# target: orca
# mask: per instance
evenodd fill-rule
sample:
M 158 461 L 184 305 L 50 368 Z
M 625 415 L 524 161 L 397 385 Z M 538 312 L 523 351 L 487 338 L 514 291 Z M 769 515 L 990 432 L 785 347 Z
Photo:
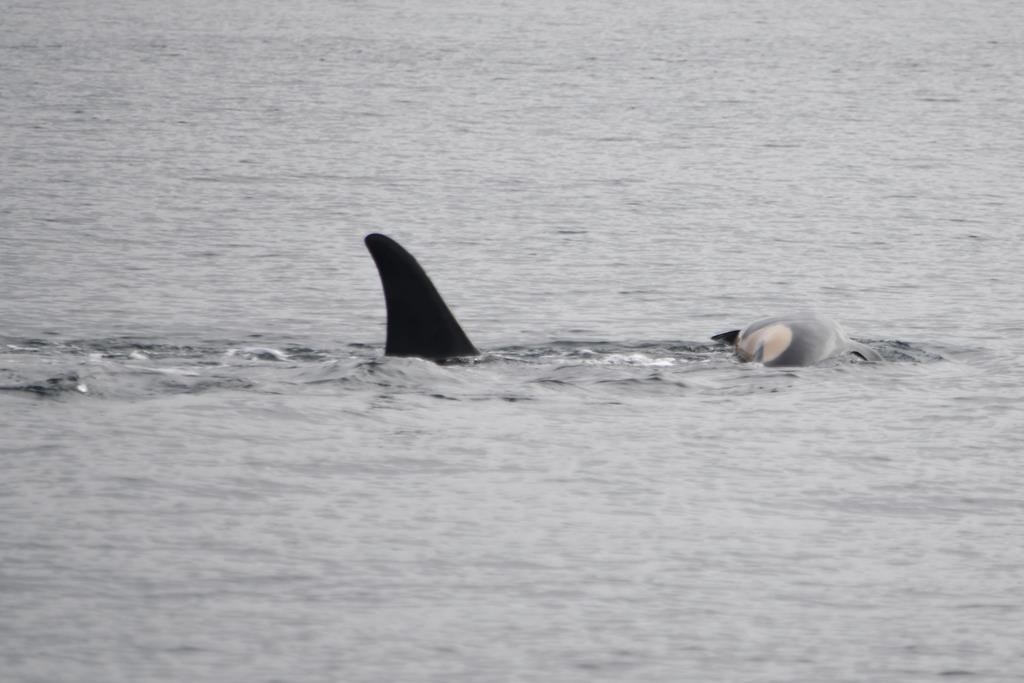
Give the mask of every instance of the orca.
M 771 367 L 812 365 L 827 359 L 846 354 L 852 354 L 868 361 L 883 361 L 882 356 L 878 352 L 863 344 L 850 339 L 840 325 L 829 317 L 812 312 L 792 314 L 766 318 L 752 322 L 742 329 L 736 329 L 713 336 L 711 340 L 734 346 L 740 360 L 760 363 Z
M 376 264 L 384 292 L 387 315 L 385 355 L 419 357 L 435 361 L 442 361 L 453 358 L 479 355 L 479 351 L 471 342 L 423 269 L 412 255 L 390 237 L 374 233 L 366 236 L 365 243 Z
M 374 233 L 365 236 L 365 243 L 376 264 L 384 292 L 387 320 L 385 355 L 417 357 L 439 362 L 455 358 L 481 355 L 461 327 L 424 270 L 413 256 L 394 240 L 382 234 Z M 835 321 L 813 312 L 757 320 L 743 328 L 714 335 L 712 340 L 734 346 L 741 360 L 760 362 L 767 366 L 791 366 L 810 365 L 843 353 L 852 353 L 872 362 L 883 360 L 877 351 L 850 339 Z

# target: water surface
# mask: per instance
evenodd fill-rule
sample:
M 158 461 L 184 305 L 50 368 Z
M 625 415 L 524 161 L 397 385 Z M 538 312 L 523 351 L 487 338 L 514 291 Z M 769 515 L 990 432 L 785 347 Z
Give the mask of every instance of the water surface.
M 708 681 L 1019 680 L 1024 673 L 1020 352 L 1024 133 L 1024 17 L 1017 3 L 538 3 L 251 2 L 243 3 L 0 2 L 0 289 L 0 458 L 0 663 L 9 681 L 95 680 L 380 681 Z M 384 299 L 362 236 L 382 231 L 401 241 L 423 264 L 484 356 L 454 365 L 383 357 Z M 838 358 L 815 368 L 774 369 L 742 364 L 708 338 L 762 316 L 803 309 L 824 311 L 887 358 L 881 365 Z

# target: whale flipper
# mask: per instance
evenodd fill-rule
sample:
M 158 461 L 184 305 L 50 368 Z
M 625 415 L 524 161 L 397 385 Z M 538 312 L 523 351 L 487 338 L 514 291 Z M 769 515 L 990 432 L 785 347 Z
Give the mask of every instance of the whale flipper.
M 412 255 L 391 238 L 381 234 L 369 234 L 364 241 L 376 264 L 384 291 L 387 313 L 387 333 L 385 354 L 391 356 L 414 356 L 437 361 L 454 357 L 479 355 L 479 352 L 466 335 L 425 272 Z

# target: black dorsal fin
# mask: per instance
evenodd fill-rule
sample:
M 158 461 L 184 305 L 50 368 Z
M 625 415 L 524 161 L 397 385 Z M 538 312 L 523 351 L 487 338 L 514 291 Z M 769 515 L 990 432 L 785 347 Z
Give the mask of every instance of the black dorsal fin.
M 479 354 L 458 323 L 423 269 L 412 255 L 391 238 L 381 234 L 370 234 L 364 240 L 376 264 L 384 291 L 387 313 L 387 337 L 385 354 L 391 356 L 412 356 L 435 360 Z
M 733 345 L 736 341 L 741 331 L 742 330 L 737 329 L 714 335 L 710 338 L 714 341 L 729 345 Z

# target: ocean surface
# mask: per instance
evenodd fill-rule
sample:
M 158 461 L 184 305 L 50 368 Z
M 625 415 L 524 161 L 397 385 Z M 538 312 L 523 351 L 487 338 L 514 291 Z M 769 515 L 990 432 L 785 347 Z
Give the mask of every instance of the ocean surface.
M 294 681 L 749 681 L 795 682 L 1024 681 L 1024 4 L 1012 0 L 908 2 L 810 0 L 747 2 L 392 1 L 0 0 L 0 680 L 5 682 Z M 483 355 L 449 365 L 383 355 L 386 313 L 379 278 L 361 239 L 372 231 L 394 236 L 419 259 Z M 840 358 L 802 369 L 743 364 L 709 337 L 764 316 L 809 309 L 828 314 L 887 359 L 881 364 Z

